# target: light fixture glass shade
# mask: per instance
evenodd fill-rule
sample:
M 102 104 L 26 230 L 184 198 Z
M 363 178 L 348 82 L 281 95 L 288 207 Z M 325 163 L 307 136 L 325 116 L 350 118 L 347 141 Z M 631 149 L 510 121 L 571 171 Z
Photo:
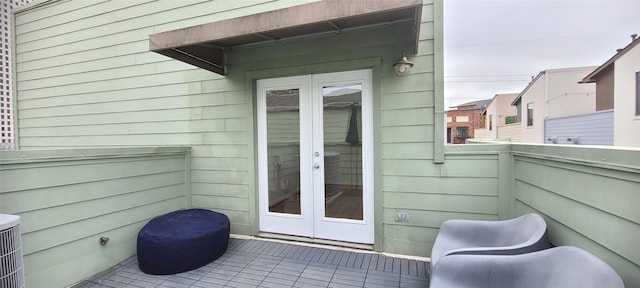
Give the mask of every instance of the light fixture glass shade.
M 413 63 L 407 60 L 407 58 L 403 55 L 393 66 L 393 71 L 395 76 L 399 76 L 400 77 L 408 75 L 411 73 L 411 69 L 414 65 Z

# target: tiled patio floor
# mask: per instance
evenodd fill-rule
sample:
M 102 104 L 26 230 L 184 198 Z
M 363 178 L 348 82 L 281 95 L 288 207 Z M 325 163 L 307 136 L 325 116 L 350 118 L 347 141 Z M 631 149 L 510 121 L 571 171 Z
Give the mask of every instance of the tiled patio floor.
M 397 258 L 374 253 L 337 250 L 318 247 L 252 239 L 237 239 L 231 238 L 227 252 L 221 258 L 201 268 L 183 273 L 172 275 L 160 276 L 144 274 L 139 270 L 135 256 L 73 287 L 80 288 L 115 287 L 121 288 L 158 287 L 236 287 L 240 288 L 249 287 L 428 287 L 428 276 L 429 262 Z

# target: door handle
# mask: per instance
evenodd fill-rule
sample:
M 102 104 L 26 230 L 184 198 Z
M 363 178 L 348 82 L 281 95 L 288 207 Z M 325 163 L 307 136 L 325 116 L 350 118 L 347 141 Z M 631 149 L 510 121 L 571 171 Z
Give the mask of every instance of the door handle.
M 317 163 L 313 165 L 314 170 L 315 169 L 319 169 L 320 167 L 321 166 Z

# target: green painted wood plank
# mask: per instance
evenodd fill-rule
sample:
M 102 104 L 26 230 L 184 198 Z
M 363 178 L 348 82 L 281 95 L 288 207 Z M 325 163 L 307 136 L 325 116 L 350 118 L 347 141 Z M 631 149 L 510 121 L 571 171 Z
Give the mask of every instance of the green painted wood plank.
M 42 138 L 44 137 L 22 137 L 20 143 L 22 147 L 39 147 L 72 145 L 84 147 L 97 146 L 148 146 L 159 145 L 174 146 L 196 144 L 203 144 L 202 135 L 198 133 L 176 133 L 174 134 L 161 134 L 139 135 L 132 134 L 130 135 L 118 135 L 115 137 L 109 135 L 95 136 L 86 136 L 52 137 Z
M 579 247 L 595 255 L 613 267 L 622 278 L 626 287 L 635 287 L 640 285 L 640 264 L 634 263 L 615 253 L 606 247 L 604 247 L 567 226 L 546 215 L 542 214 L 547 223 L 550 239 L 554 245 L 559 246 L 566 245 Z M 541 212 L 519 202 L 515 210 L 515 215 L 521 215 L 532 212 L 541 213 Z M 632 241 L 634 239 L 627 239 Z
M 217 144 L 215 145 L 194 145 L 191 147 L 193 152 L 194 158 L 199 157 L 225 157 L 244 158 L 248 157 L 248 145 L 239 145 L 231 144 L 225 145 Z
M 395 192 L 411 192 L 422 193 L 445 194 L 473 195 L 494 196 L 498 196 L 498 191 L 499 179 L 485 178 L 443 177 L 426 177 L 404 176 L 384 176 L 383 187 L 384 191 Z
M 216 210 L 222 209 L 243 212 L 248 212 L 248 198 L 236 197 L 213 196 L 199 195 L 192 195 L 193 203 L 201 207 L 208 207 L 209 209 Z
M 151 203 L 166 201 L 184 201 L 185 193 L 184 184 L 150 188 L 110 197 L 106 197 L 88 201 L 66 203 L 62 205 L 48 208 L 41 208 L 36 210 L 20 213 L 21 219 L 21 233 L 30 233 L 69 224 L 91 218 L 113 213 L 115 207 L 119 210 L 123 210 L 142 207 Z
M 383 127 L 381 131 L 382 142 L 385 143 L 430 142 L 434 142 L 433 132 L 434 128 L 432 125 L 415 125 L 413 126 L 391 126 Z M 425 151 L 427 153 L 431 151 Z
M 191 162 L 192 166 L 192 169 L 203 170 L 233 171 L 247 171 L 249 163 L 247 159 L 242 157 L 194 157 Z
M 154 110 L 161 110 L 182 109 L 191 107 L 189 97 L 163 97 L 161 98 L 144 99 L 142 100 L 130 99 L 127 103 L 126 108 L 122 107 L 122 102 L 111 102 L 61 106 L 41 108 L 21 109 L 20 118 L 26 118 L 61 117 L 65 116 L 82 115 L 102 113 L 119 113 L 143 111 Z
M 153 28 L 144 28 L 134 30 L 126 31 L 116 34 L 104 35 L 98 38 L 83 40 L 56 46 L 49 47 L 45 49 L 41 49 L 29 51 L 25 51 L 20 47 L 27 44 L 22 44 L 16 45 L 19 52 L 19 58 L 23 61 L 33 61 L 41 59 L 75 53 L 87 50 L 98 49 L 109 47 L 115 48 L 116 46 L 124 43 L 128 43 L 142 41 L 148 38 L 148 35 L 153 33 Z
M 74 126 L 107 125 L 113 123 L 130 123 L 153 122 L 163 123 L 167 121 L 182 121 L 198 119 L 202 119 L 201 114 L 202 108 L 183 108 L 185 109 L 162 110 L 140 111 L 131 112 L 105 113 L 85 115 L 76 115 L 56 117 L 40 118 L 19 118 L 20 125 L 25 128 L 32 127 L 47 127 Z
M 433 73 L 411 73 L 413 74 L 400 78 L 393 77 L 390 73 L 390 77 L 384 78 L 382 80 L 382 93 L 389 93 L 406 92 L 426 90 L 434 90 Z
M 446 162 L 442 164 L 441 175 L 445 177 L 489 177 L 498 178 L 498 165 L 497 156 L 489 156 L 489 159 L 485 159 L 481 156 L 457 158 L 445 156 Z
M 391 175 L 398 176 L 440 176 L 440 167 L 433 164 L 433 161 L 429 160 L 403 159 L 401 160 L 389 159 L 383 159 L 382 164 L 383 174 L 391 176 Z
M 31 166 L 27 169 L 19 167 L 17 169 L 5 168 L 3 164 L 1 187 L 0 191 L 17 191 L 31 189 L 68 185 L 72 184 L 131 177 L 139 175 L 146 175 L 185 170 L 184 158 L 148 159 L 143 160 L 134 158 L 130 161 L 121 161 L 101 163 L 65 163 L 55 164 L 48 166 Z M 19 181 L 22 179 L 29 179 L 29 181 Z
M 382 95 L 381 99 L 381 105 L 385 110 L 398 109 L 419 108 L 433 107 L 434 103 L 433 95 L 433 91 L 419 91 L 417 92 L 410 92 L 388 93 Z
M 164 121 L 132 123 L 105 124 L 86 126 L 66 126 L 51 128 L 53 127 L 24 128 L 20 130 L 21 137 L 44 137 L 67 136 L 88 136 L 111 135 L 124 135 L 139 134 L 137 135 L 153 134 L 196 133 L 220 131 L 225 131 L 225 120 L 200 120 L 196 121 Z
M 41 251 L 54 248 L 92 235 L 96 235 L 114 229 L 142 221 L 148 220 L 162 214 L 179 209 L 184 209 L 185 199 L 173 198 L 165 201 L 157 202 L 151 202 L 142 206 L 126 210 L 115 210 L 111 213 L 102 215 L 96 214 L 95 217 L 83 219 L 67 225 L 56 226 L 46 229 L 22 234 L 23 248 L 23 252 L 25 256 L 35 252 Z M 46 262 L 55 262 L 54 258 Z M 39 263 L 39 265 L 49 265 L 45 263 Z
M 427 194 L 413 193 L 391 192 L 384 192 L 384 199 L 383 207 L 391 209 L 419 209 L 436 211 L 455 212 L 461 212 L 483 214 L 492 214 L 497 215 L 497 198 L 490 196 L 456 195 L 447 195 Z
M 537 187 L 520 182 L 516 182 L 516 200 L 534 208 L 590 239 L 626 258 L 635 263 L 640 263 L 640 254 L 637 249 L 637 243 L 629 239 L 640 239 L 640 225 L 631 221 L 622 220 L 616 216 L 561 196 L 557 194 L 546 191 Z M 589 215 L 587 220 L 584 215 Z
M 59 86 L 52 88 L 45 88 L 29 90 L 24 90 L 18 89 L 20 97 L 20 99 L 27 99 L 65 95 L 79 94 L 121 90 L 132 89 L 144 87 L 151 87 L 159 85 L 178 84 L 187 82 L 202 81 L 207 80 L 211 78 L 211 73 L 203 70 L 191 70 L 159 74 L 154 74 L 114 79 L 95 82 L 85 82 L 73 85 Z M 212 81 L 207 81 L 202 83 L 203 87 L 209 88 L 206 92 L 214 92 L 236 90 L 234 86 L 230 85 L 222 85 L 215 89 L 208 87 Z
M 104 232 L 104 234 L 92 235 L 61 246 L 57 249 L 45 250 L 39 253 L 34 253 L 25 256 L 25 263 L 26 285 L 30 287 L 66 287 L 88 277 L 103 271 L 134 255 L 137 235 L 144 223 L 139 222 L 127 226 Z M 105 246 L 100 246 L 97 239 L 104 235 L 110 237 L 109 243 Z M 34 263 L 51 263 L 44 267 L 34 265 Z
M 18 14 L 19 22 L 17 19 L 16 24 L 21 29 L 16 29 L 18 34 L 26 33 L 32 31 L 41 30 L 51 26 L 63 26 L 73 22 L 78 19 L 87 19 L 104 14 L 105 11 L 111 11 L 124 9 L 133 5 L 137 5 L 152 0 L 140 0 L 138 1 L 103 1 L 93 2 L 92 5 L 77 5 L 70 3 L 61 3 L 57 5 L 49 5 L 36 9 L 27 10 Z M 112 21 L 115 20 L 112 16 Z
M 432 159 L 433 157 L 432 153 L 428 153 L 433 151 L 433 142 L 429 142 L 425 143 L 382 143 L 382 159 Z
M 392 126 L 432 125 L 433 119 L 433 108 L 410 108 L 408 109 L 384 110 L 381 115 L 382 123 L 383 127 Z
M 640 214 L 635 203 L 640 202 L 640 179 L 631 175 L 626 176 L 620 175 L 625 179 L 619 179 L 608 177 L 600 173 L 600 169 L 591 169 L 584 167 L 585 172 L 591 170 L 591 174 L 562 168 L 568 166 L 557 163 L 558 167 L 554 167 L 522 161 L 517 161 L 516 166 L 516 179 L 521 182 L 525 182 L 545 190 L 550 191 L 596 209 L 600 209 L 612 214 L 640 224 Z M 628 174 L 625 172 L 617 172 L 621 174 Z
M 80 73 L 84 73 L 92 71 L 113 69 L 114 68 L 126 67 L 136 63 L 136 59 L 135 55 L 126 55 L 124 56 L 120 56 L 109 58 L 70 64 L 66 62 L 64 69 L 60 69 L 59 65 L 52 67 L 34 67 L 30 69 L 24 69 L 25 65 L 21 65 L 22 69 L 17 71 L 18 78 L 26 81 L 31 80 L 41 79 L 55 75 L 61 76 Z M 31 62 L 34 63 L 41 63 L 39 62 Z
M 383 226 L 385 230 L 383 234 L 388 235 L 385 239 L 385 242 L 389 241 L 393 241 L 415 243 L 421 243 L 425 244 L 434 242 L 437 235 L 437 229 L 410 226 L 406 225 L 388 225 L 386 224 Z
M 191 184 L 192 189 L 191 194 L 201 196 L 218 196 L 229 197 L 248 198 L 249 191 L 248 190 L 248 186 L 245 184 L 239 184 L 207 183 L 195 182 Z
M 183 194 L 186 192 L 184 187 L 176 187 L 173 185 L 185 185 L 185 180 L 184 171 L 176 171 L 156 174 L 143 175 L 82 183 L 66 185 L 53 186 L 12 192 L 5 190 L 3 185 L 0 194 L 0 210 L 4 213 L 14 214 L 46 208 L 93 200 L 98 200 L 107 197 L 111 197 L 143 190 L 170 186 Z
M 384 225 L 384 235 L 394 235 L 393 237 L 384 239 L 383 247 L 384 251 L 400 254 L 422 256 L 427 256 L 431 254 L 433 240 L 429 239 L 434 239 L 438 229 L 421 229 L 419 230 L 398 228 L 398 226 L 392 226 Z M 407 236 L 410 235 L 415 235 L 419 238 L 417 242 L 408 241 L 400 236 Z
M 193 183 L 201 183 L 206 184 L 206 183 L 229 184 L 246 184 L 254 180 L 248 179 L 248 171 L 227 171 L 191 169 L 191 178 Z
M 42 98 L 26 98 L 20 97 L 18 100 L 19 108 L 26 109 L 52 107 L 72 105 L 93 104 L 117 102 L 132 100 L 139 100 L 191 95 L 190 100 L 195 106 L 199 103 L 208 103 L 211 105 L 220 105 L 224 104 L 224 95 L 212 93 L 206 94 L 201 94 L 201 87 L 199 82 L 187 82 L 165 85 L 160 85 L 153 87 L 141 87 L 124 90 L 116 90 L 100 92 L 96 91 L 83 94 L 53 95 Z
M 73 71 L 66 67 L 57 67 L 57 69 L 63 71 L 62 73 L 68 75 L 61 75 L 57 73 L 53 74 L 54 76 L 30 80 L 22 80 L 17 86 L 16 90 L 29 90 L 76 84 L 114 79 L 119 79 L 154 74 L 156 73 L 157 69 L 156 64 L 145 64 L 141 65 L 132 65 L 121 67 L 83 72 L 81 71 Z
M 459 212 L 431 211 L 427 210 L 405 209 L 384 209 L 383 212 L 384 213 L 383 217 L 385 226 L 390 225 L 410 226 L 416 229 L 427 228 L 431 228 L 438 229 L 444 221 L 455 219 L 482 220 L 491 221 L 498 220 L 497 215 L 487 214 L 479 214 Z M 395 222 L 395 214 L 398 212 L 408 213 L 409 217 L 409 222 Z
M 31 22 L 44 18 L 65 13 L 72 10 L 82 9 L 88 6 L 91 6 L 103 2 L 107 2 L 107 0 L 97 0 L 94 2 L 84 2 L 77 5 L 70 3 L 61 2 L 55 3 L 46 3 L 49 5 L 41 6 L 32 4 L 30 5 L 26 5 L 17 9 L 16 14 L 20 15 L 19 19 L 15 20 L 16 25 L 24 25 Z
M 99 49 L 87 50 L 69 54 L 61 55 L 54 57 L 39 59 L 36 61 L 25 61 L 21 54 L 16 53 L 15 59 L 16 71 L 19 72 L 29 71 L 39 69 L 45 67 L 55 67 L 64 65 L 66 63 L 77 63 L 101 59 L 107 59 L 118 56 L 118 52 L 117 47 L 109 46 L 111 47 L 104 47 Z M 19 49 L 19 45 L 15 48 Z

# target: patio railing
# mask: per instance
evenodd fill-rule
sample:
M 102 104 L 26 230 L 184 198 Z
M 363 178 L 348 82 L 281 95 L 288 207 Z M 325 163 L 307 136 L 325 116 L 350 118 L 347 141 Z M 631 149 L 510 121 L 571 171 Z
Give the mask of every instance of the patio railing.
M 412 209 L 412 235 L 436 235 L 438 224 L 452 217 L 506 219 L 530 212 L 540 213 L 547 220 L 551 240 L 555 246 L 568 245 L 581 247 L 607 262 L 621 275 L 627 287 L 640 287 L 640 251 L 636 248 L 640 233 L 640 214 L 636 204 L 640 202 L 640 150 L 611 147 L 590 147 L 571 145 L 533 145 L 509 143 L 446 146 L 445 163 L 438 167 L 439 176 L 429 177 L 429 187 L 411 187 L 387 177 L 383 187 L 397 191 L 415 191 L 401 197 L 418 197 Z M 0 153 L 0 213 L 20 215 L 27 282 L 30 287 L 63 287 L 79 281 L 134 255 L 137 232 L 150 218 L 178 209 L 191 207 L 191 153 L 188 147 L 165 147 L 161 148 L 118 148 L 77 150 L 9 151 Z M 397 193 L 386 193 L 384 205 L 391 207 L 403 199 L 393 199 Z M 101 247 L 98 239 L 102 236 L 110 237 L 108 244 Z M 422 251 L 428 254 L 430 245 L 423 245 Z M 458 201 L 461 199 L 476 199 L 472 201 Z
M 190 170 L 190 149 L 183 147 L 172 148 L 130 148 L 32 151 L 13 151 L 0 153 L 0 213 L 20 215 L 25 271 L 28 287 L 65 287 L 114 265 L 135 254 L 136 234 L 148 220 L 158 215 L 190 206 L 189 184 Z M 101 236 L 109 237 L 109 242 L 103 246 L 98 242 Z

